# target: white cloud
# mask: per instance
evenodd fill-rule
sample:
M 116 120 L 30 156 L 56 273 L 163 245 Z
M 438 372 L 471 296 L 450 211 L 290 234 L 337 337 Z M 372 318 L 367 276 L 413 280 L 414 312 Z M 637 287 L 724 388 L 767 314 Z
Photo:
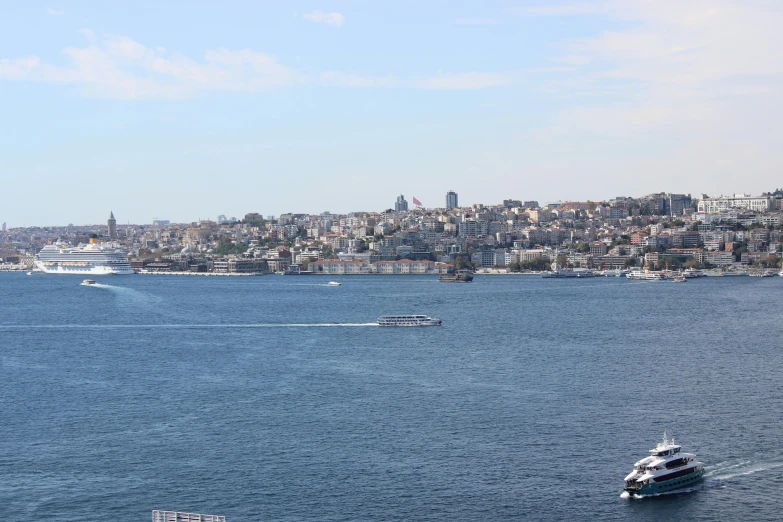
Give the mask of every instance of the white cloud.
M 163 48 L 150 48 L 130 38 L 110 36 L 99 39 L 90 31 L 85 31 L 92 44 L 83 48 L 69 47 L 61 51 L 68 64 L 62 65 L 46 63 L 35 57 L 14 60 L 0 59 L 0 79 L 37 81 L 78 85 L 87 96 L 121 99 L 182 98 L 209 91 L 256 91 L 293 84 L 303 80 L 296 72 L 279 63 L 271 56 L 248 49 L 236 50 L 218 49 L 206 51 L 203 61 L 197 61 L 178 54 L 169 53 Z
M 501 73 L 473 72 L 461 73 L 435 76 L 416 83 L 417 87 L 425 89 L 468 90 L 479 89 L 491 87 L 505 86 L 511 84 L 511 78 L 509 74 Z
M 304 13 L 303 17 L 315 23 L 322 23 L 335 26 L 339 28 L 343 25 L 345 19 L 343 15 L 335 12 L 329 13 L 318 11 L 308 13 Z
M 729 182 L 741 175 L 747 191 L 771 186 L 783 165 L 783 141 L 777 131 L 783 115 L 783 64 L 776 51 L 783 46 L 783 5 L 773 0 L 662 0 L 636 1 L 610 0 L 593 4 L 549 5 L 519 13 L 529 16 L 566 16 L 591 15 L 591 28 L 605 20 L 606 30 L 598 30 L 592 36 L 559 41 L 560 54 L 554 60 L 573 65 L 574 71 L 566 77 L 541 83 L 544 92 L 563 101 L 549 128 L 536 131 L 554 151 L 558 143 L 571 143 L 576 152 L 570 152 L 570 161 L 605 179 L 631 186 L 627 174 L 634 171 L 636 179 L 662 179 L 678 190 L 722 190 L 743 188 Z M 539 143 L 540 150 L 546 150 L 546 143 Z
M 382 77 L 366 76 L 336 71 L 326 71 L 320 75 L 321 84 L 327 86 L 354 87 L 393 87 L 400 86 L 400 82 L 391 76 Z
M 554 5 L 540 5 L 521 7 L 515 7 L 508 10 L 513 14 L 524 16 L 567 16 L 591 14 L 604 12 L 607 7 L 607 2 L 597 1 L 590 2 L 583 2 Z
M 232 50 L 221 48 L 206 51 L 200 61 L 158 46 L 147 46 L 126 36 L 97 36 L 91 30 L 81 30 L 90 43 L 84 47 L 67 47 L 60 52 L 64 60 L 60 63 L 46 62 L 35 56 L 14 59 L 0 58 L 0 79 L 19 81 L 34 81 L 76 86 L 84 96 L 127 100 L 140 99 L 178 99 L 191 97 L 206 92 L 242 91 L 253 92 L 305 83 L 334 87 L 361 88 L 405 88 L 439 90 L 471 90 L 510 85 L 512 81 L 512 73 L 469 72 L 402 78 L 390 75 L 369 75 L 331 70 L 305 74 L 281 64 L 273 56 L 248 49 Z M 552 68 L 543 72 L 559 71 L 564 68 Z
M 46 10 L 45 11 L 47 15 L 52 16 L 62 16 L 65 14 L 64 10 L 57 10 L 50 8 L 46 8 Z

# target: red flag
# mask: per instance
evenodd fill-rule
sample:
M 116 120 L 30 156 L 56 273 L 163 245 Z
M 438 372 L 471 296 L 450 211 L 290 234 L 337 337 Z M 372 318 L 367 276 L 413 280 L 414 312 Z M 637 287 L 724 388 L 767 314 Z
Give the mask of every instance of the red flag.
M 421 206 L 422 206 L 422 204 L 417 198 L 413 197 L 413 201 L 414 205 Z

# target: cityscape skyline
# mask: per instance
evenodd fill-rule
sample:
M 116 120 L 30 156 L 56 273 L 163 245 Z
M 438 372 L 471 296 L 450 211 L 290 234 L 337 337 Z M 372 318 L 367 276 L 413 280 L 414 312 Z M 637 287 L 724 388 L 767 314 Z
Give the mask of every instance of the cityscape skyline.
M 590 203 L 609 205 L 609 202 L 624 198 L 633 199 L 661 195 L 665 195 L 671 202 L 666 201 L 666 205 L 672 208 L 665 213 L 672 215 L 679 215 L 694 202 L 705 201 L 701 206 L 709 212 L 715 212 L 724 208 L 722 201 L 733 198 L 759 200 L 775 196 L 780 197 L 781 189 L 771 189 L 757 194 L 743 193 L 723 194 L 712 196 L 705 194 L 682 194 L 660 191 L 642 195 L 621 195 L 597 200 L 585 199 L 542 201 L 505 198 L 501 201 L 458 205 L 459 194 L 451 189 L 445 193 L 445 204 L 429 207 L 422 205 L 414 195 L 411 199 L 416 202 L 414 208 L 424 211 L 448 212 L 452 210 L 502 207 L 512 203 L 528 208 L 544 208 L 562 205 L 571 206 L 577 203 L 580 207 Z M 329 209 L 303 213 L 301 208 L 275 214 L 245 209 L 234 214 L 246 217 L 251 215 L 268 220 L 274 220 L 276 216 L 290 214 L 318 216 L 323 214 L 338 215 L 375 214 L 389 211 L 397 213 L 410 211 L 409 203 L 403 194 L 399 194 L 393 204 L 377 209 L 356 209 L 345 212 L 334 212 Z M 147 220 L 119 222 L 119 225 L 161 225 L 212 222 L 219 224 L 226 224 L 242 221 L 232 214 L 219 212 L 216 216 L 200 216 L 195 219 L 174 220 L 156 216 Z M 37 227 L 90 226 L 102 224 L 100 220 L 80 223 L 68 222 L 40 224 L 7 225 L 7 221 L 2 221 L 2 232 L 7 229 Z M 110 209 L 109 221 L 109 237 L 117 237 L 117 221 L 114 215 L 114 211 Z M 764 206 L 753 210 L 767 210 Z M 701 196 L 708 196 L 703 201 Z
M 11 226 L 93 220 L 110 207 L 127 222 L 146 222 L 154 215 L 181 222 L 256 208 L 270 214 L 322 208 L 341 213 L 386 207 L 390 191 L 415 195 L 426 206 L 441 206 L 446 187 L 461 193 L 463 206 L 515 197 L 541 201 L 598 199 L 660 191 L 714 195 L 771 190 L 783 166 L 783 144 L 776 129 L 783 112 L 778 85 L 783 76 L 775 51 L 783 41 L 777 28 L 783 20 L 783 8 L 774 2 L 727 0 L 712 2 L 608 2 L 591 3 L 500 2 L 456 7 L 446 2 L 374 4 L 296 2 L 291 4 L 232 2 L 227 10 L 205 2 L 191 2 L 187 8 L 147 1 L 105 4 L 32 2 L 0 7 L 0 170 L 3 192 L 16 195 L 3 203 L 2 216 Z

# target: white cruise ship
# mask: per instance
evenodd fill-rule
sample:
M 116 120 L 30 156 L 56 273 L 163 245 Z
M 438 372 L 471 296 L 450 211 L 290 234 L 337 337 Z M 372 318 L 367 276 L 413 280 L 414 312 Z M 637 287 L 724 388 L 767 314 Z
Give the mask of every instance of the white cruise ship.
M 81 244 L 75 247 L 61 243 L 45 246 L 35 257 L 35 265 L 41 272 L 53 274 L 106 275 L 112 274 L 121 275 L 133 274 L 127 255 L 124 251 L 99 245 L 96 239 L 91 239 L 88 245 Z

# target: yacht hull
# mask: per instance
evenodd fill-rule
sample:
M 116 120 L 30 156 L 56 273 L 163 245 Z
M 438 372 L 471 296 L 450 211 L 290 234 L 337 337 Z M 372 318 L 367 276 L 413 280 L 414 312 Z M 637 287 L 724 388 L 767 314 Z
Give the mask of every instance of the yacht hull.
M 135 272 L 129 267 L 113 267 L 104 265 L 80 266 L 46 265 L 37 261 L 36 260 L 35 265 L 37 269 L 44 273 L 51 274 L 64 274 L 87 275 L 129 275 Z
M 654 482 L 650 484 L 643 484 L 640 489 L 626 488 L 625 491 L 635 495 L 647 496 L 659 494 L 691 486 L 701 481 L 704 475 L 704 470 L 703 468 L 686 476 L 673 479 L 668 481 L 660 482 Z

